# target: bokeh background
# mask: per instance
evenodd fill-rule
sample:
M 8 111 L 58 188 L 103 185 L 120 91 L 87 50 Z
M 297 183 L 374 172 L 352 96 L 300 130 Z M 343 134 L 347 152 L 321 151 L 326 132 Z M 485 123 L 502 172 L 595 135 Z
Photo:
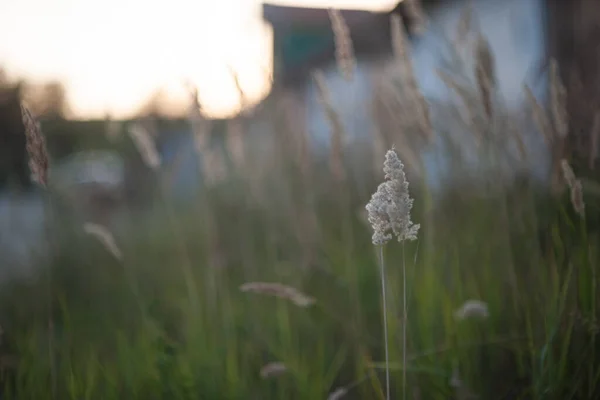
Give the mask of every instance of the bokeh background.
M 591 0 L 310 0 L 263 1 L 247 0 L 144 2 L 136 0 L 3 0 L 0 5 L 0 386 L 6 399 L 341 399 L 385 398 L 385 370 L 391 373 L 393 398 L 436 399 L 596 398 L 600 393 L 600 352 L 598 346 L 599 177 L 600 117 L 597 55 L 599 10 Z M 380 266 L 365 206 L 383 179 L 385 152 L 393 147 L 402 160 L 413 200 L 412 220 L 420 225 L 418 240 L 384 246 L 389 366 L 385 364 Z M 39 122 L 50 160 L 47 186 L 31 178 L 31 151 L 20 105 L 25 104 Z

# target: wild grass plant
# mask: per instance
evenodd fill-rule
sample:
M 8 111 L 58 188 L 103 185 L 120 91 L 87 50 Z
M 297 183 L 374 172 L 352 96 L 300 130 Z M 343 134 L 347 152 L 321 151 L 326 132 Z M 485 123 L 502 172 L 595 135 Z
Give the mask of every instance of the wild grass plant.
M 371 194 L 360 191 L 348 171 L 349 156 L 339 141 L 328 160 L 313 159 L 296 146 L 304 141 L 280 140 L 268 168 L 260 169 L 250 153 L 228 179 L 208 180 L 193 205 L 180 208 L 167 194 L 164 173 L 147 137 L 138 130 L 134 135 L 155 175 L 157 206 L 150 215 L 131 217 L 127 229 L 112 232 L 106 227 L 73 223 L 51 226 L 55 249 L 44 263 L 44 276 L 5 285 L 0 293 L 2 340 L 0 363 L 4 399 L 401 399 L 576 399 L 600 397 L 600 365 L 598 303 L 600 244 L 598 199 L 558 150 L 551 151 L 561 185 L 553 192 L 544 184 L 530 178 L 507 179 L 503 168 L 488 168 L 479 181 L 460 174 L 465 169 L 459 153 L 452 153 L 457 175 L 445 192 L 433 194 L 402 156 L 411 151 L 418 165 L 420 152 L 406 147 L 389 154 L 386 166 L 404 161 L 415 207 L 401 193 L 389 190 L 379 216 L 390 223 L 392 201 L 420 225 L 417 240 L 377 247 L 372 242 L 373 208 L 366 210 Z M 470 113 L 456 115 L 465 130 L 472 130 L 472 141 L 481 140 L 478 157 L 499 164 L 514 156 L 500 141 L 517 140 L 492 122 L 506 117 L 494 95 L 494 81 L 489 59 L 472 71 L 476 81 L 465 96 L 484 97 L 478 103 L 462 97 Z M 435 116 L 414 84 L 406 84 L 379 97 L 399 108 L 398 98 L 419 112 L 397 111 L 415 118 L 394 123 L 378 120 L 388 149 L 403 135 L 418 135 L 418 146 L 430 146 L 439 138 L 432 132 Z M 549 114 L 533 97 L 536 114 L 549 134 L 548 147 L 559 148 L 566 123 L 560 91 L 556 88 Z M 397 48 L 388 79 L 397 85 L 397 69 L 410 70 L 399 55 L 409 47 Z M 385 180 L 381 170 L 368 170 L 371 192 Z M 303 135 L 281 118 L 274 128 L 280 136 L 291 131 Z M 403 218 L 411 239 L 416 235 L 416 227 Z M 48 160 L 38 147 L 31 160 Z M 332 132 L 340 125 L 331 106 Z M 381 300 L 381 277 L 385 285 L 385 311 Z M 45 166 L 39 163 L 34 170 L 43 178 Z M 201 141 L 204 153 L 211 148 Z

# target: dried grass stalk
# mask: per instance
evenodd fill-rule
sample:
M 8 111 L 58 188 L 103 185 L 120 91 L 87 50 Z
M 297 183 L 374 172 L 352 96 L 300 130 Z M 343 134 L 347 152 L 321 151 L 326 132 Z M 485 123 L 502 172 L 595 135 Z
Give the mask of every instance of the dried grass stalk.
M 230 72 L 232 76 L 233 81 L 239 96 L 240 108 L 243 112 L 248 105 L 249 104 L 245 91 L 244 91 L 239 78 L 239 74 L 232 68 L 230 66 Z
M 261 368 L 260 373 L 261 378 L 264 379 L 280 376 L 287 372 L 287 368 L 285 364 L 281 362 L 273 362 L 267 364 Z
M 285 157 L 289 154 L 294 159 L 298 166 L 305 183 L 310 181 L 311 167 L 312 161 L 310 151 L 310 140 L 305 125 L 304 117 L 302 110 L 305 105 L 303 99 L 297 97 L 297 93 L 287 92 L 281 98 L 278 102 L 279 109 L 278 113 L 283 117 L 284 121 L 279 131 L 284 135 L 277 135 L 278 144 L 282 149 L 281 155 Z
M 561 161 L 561 166 L 563 174 L 564 179 L 570 189 L 571 202 L 576 212 L 583 218 L 585 215 L 585 204 L 583 200 L 583 193 L 582 184 L 580 180 L 576 178 L 576 176 L 567 160 L 563 159 Z
M 39 123 L 23 102 L 21 104 L 22 121 L 25 129 L 26 147 L 29 159 L 29 166 L 32 177 L 34 181 L 43 187 L 47 187 L 48 181 L 49 159 L 45 139 Z
M 404 30 L 404 25 L 400 16 L 396 15 L 392 15 L 391 20 L 391 27 L 392 43 L 396 72 L 397 77 L 400 79 L 401 86 L 407 90 L 407 96 L 414 109 L 410 109 L 416 114 L 416 119 L 421 132 L 428 141 L 433 140 L 433 131 L 429 109 L 429 107 L 418 85 L 410 57 L 408 42 Z
M 463 88 L 455 79 L 443 71 L 439 70 L 435 70 L 438 76 L 446 86 L 454 92 L 461 101 L 458 110 L 464 124 L 471 128 L 471 131 L 474 135 L 478 146 L 483 143 L 483 134 L 479 128 L 478 129 L 477 119 L 472 110 L 476 108 L 473 103 L 472 96 L 467 89 Z
M 154 141 L 146 128 L 139 121 L 129 126 L 128 133 L 142 158 L 145 164 L 150 168 L 157 170 L 161 164 L 161 160 L 155 145 Z
M 331 21 L 332 28 L 334 35 L 336 60 L 338 67 L 343 77 L 348 81 L 352 80 L 356 63 L 354 55 L 353 46 L 349 28 L 340 11 L 333 9 L 329 9 L 329 17 Z
M 563 176 L 568 186 L 573 186 L 575 183 L 577 179 L 572 169 L 567 160 L 563 159 L 562 161 L 561 159 L 561 167 L 563 172 Z
M 455 311 L 455 318 L 459 320 L 463 320 L 471 318 L 489 318 L 489 313 L 487 304 L 481 301 L 477 300 L 467 300 L 461 307 Z
M 342 122 L 338 113 L 334 108 L 331 101 L 331 97 L 325 81 L 325 78 L 322 72 L 317 70 L 313 74 L 314 80 L 316 85 L 319 101 L 323 107 L 331 129 L 330 142 L 330 170 L 334 178 L 339 182 L 344 181 L 346 177 L 343 161 L 343 141 L 345 134 Z
M 483 105 L 485 113 L 488 119 L 491 120 L 493 116 L 493 91 L 495 87 L 495 70 L 493 54 L 487 40 L 480 34 L 477 39 L 475 50 L 475 74 L 477 85 Z
M 188 121 L 192 129 L 194 136 L 194 142 L 198 153 L 202 153 L 209 143 L 210 122 L 202 116 L 202 108 L 199 102 L 199 94 L 196 87 L 190 86 L 189 90 L 190 102 L 188 113 Z
M 525 143 L 523 139 L 523 135 L 522 132 L 517 125 L 511 118 L 508 122 L 509 125 L 508 130 L 511 135 L 515 141 L 517 145 L 517 147 L 521 161 L 525 161 L 528 157 Z
M 577 214 L 581 217 L 585 217 L 585 204 L 583 198 L 583 190 L 581 181 L 577 180 L 570 189 L 570 197 L 572 205 Z
M 467 42 L 469 34 L 472 30 L 473 8 L 472 1 L 468 0 L 461 13 L 457 27 L 456 34 L 456 43 L 458 47 L 462 46 Z
M 327 399 L 328 400 L 339 400 L 346 396 L 348 393 L 348 389 L 344 387 L 339 387 L 334 391 L 330 393 Z
M 249 282 L 251 283 L 246 283 L 240 286 L 240 290 L 243 292 L 247 292 L 259 294 L 264 294 L 288 300 L 300 307 L 307 307 L 313 305 L 316 301 L 315 299 L 307 295 L 292 287 L 278 283 L 258 282 Z
M 566 89 L 560 77 L 556 60 L 551 60 L 550 65 L 550 92 L 551 112 L 556 132 L 559 138 L 563 139 L 567 136 L 569 127 L 568 126 L 568 117 L 566 104 L 567 100 L 567 94 Z
M 96 238 L 105 248 L 105 249 L 117 259 L 121 261 L 123 258 L 121 251 L 117 245 L 115 240 L 111 232 L 105 227 L 98 224 L 91 223 L 87 223 L 83 225 L 83 230 L 88 234 Z
M 538 130 L 543 136 L 548 146 L 551 147 L 553 146 L 553 137 L 552 130 L 549 119 L 544 109 L 537 100 L 530 88 L 526 84 L 524 87 L 524 92 L 528 103 L 531 109 L 531 114 L 535 125 Z
M 403 2 L 405 9 L 407 15 L 411 21 L 410 28 L 411 33 L 418 35 L 424 33 L 425 29 L 426 31 L 427 20 L 420 0 L 404 0 Z

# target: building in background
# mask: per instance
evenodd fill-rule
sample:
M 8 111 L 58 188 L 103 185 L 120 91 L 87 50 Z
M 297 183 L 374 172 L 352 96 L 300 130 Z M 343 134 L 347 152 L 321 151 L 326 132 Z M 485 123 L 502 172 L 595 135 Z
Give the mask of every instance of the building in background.
M 391 62 L 391 39 L 390 18 L 393 13 L 402 16 L 408 29 L 415 22 L 400 1 L 394 8 L 381 12 L 342 10 L 352 37 L 357 62 L 353 81 L 349 82 L 342 77 L 335 64 L 334 41 L 327 9 L 292 7 L 263 4 L 263 18 L 273 28 L 274 77 L 274 91 L 283 92 L 293 99 L 297 120 L 295 125 L 303 127 L 309 135 L 316 150 L 328 148 L 329 128 L 311 73 L 318 68 L 324 74 L 334 107 L 340 115 L 350 142 L 369 143 L 379 121 L 374 120 L 373 111 L 377 109 L 374 94 L 384 72 Z M 482 33 L 488 41 L 495 58 L 495 72 L 497 80 L 497 101 L 514 119 L 521 118 L 525 103 L 522 86 L 527 83 L 540 98 L 545 95 L 544 67 L 546 59 L 546 21 L 544 0 L 472 0 L 471 32 Z M 422 1 L 427 21 L 423 34 L 415 35 L 406 30 L 410 41 L 413 66 L 418 84 L 431 107 L 435 134 L 443 139 L 456 135 L 455 141 L 464 142 L 460 137 L 460 128 L 450 129 L 448 104 L 459 101 L 454 92 L 438 77 L 437 70 L 451 70 L 460 68 L 459 75 L 473 88 L 475 83 L 473 72 L 475 67 L 471 42 L 466 50 L 460 66 L 455 55 L 457 26 L 469 2 L 465 0 Z M 441 144 L 425 149 L 417 148 L 424 161 L 430 183 L 438 184 L 444 171 L 448 170 L 448 149 Z M 548 158 L 539 135 L 533 134 L 534 128 L 525 126 L 524 141 L 534 160 L 528 167 L 536 176 L 544 176 L 548 168 Z M 391 135 L 391 142 L 397 144 L 400 136 L 410 136 L 411 132 L 401 132 L 388 123 L 385 135 Z M 520 163 L 508 162 L 513 169 L 524 168 Z

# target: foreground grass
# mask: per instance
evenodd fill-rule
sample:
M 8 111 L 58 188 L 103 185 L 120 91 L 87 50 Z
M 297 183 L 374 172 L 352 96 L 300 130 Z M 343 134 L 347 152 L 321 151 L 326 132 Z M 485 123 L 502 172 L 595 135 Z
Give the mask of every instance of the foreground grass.
M 320 190 L 314 210 L 317 226 L 306 236 L 306 217 L 293 212 L 301 207 L 293 202 L 257 204 L 239 188 L 216 189 L 194 207 L 153 220 L 135 222 L 135 233 L 116 237 L 125 257 L 118 261 L 99 242 L 75 229 L 62 229 L 47 274 L 34 281 L 13 284 L 2 291 L 3 375 L 4 399 L 326 399 L 336 388 L 345 387 L 348 399 L 384 398 L 383 344 L 378 269 L 369 229 L 360 215 L 366 201 L 347 187 Z M 408 393 L 411 398 L 437 399 L 467 398 L 471 393 L 485 399 L 516 398 L 546 399 L 593 398 L 600 394 L 600 360 L 597 347 L 597 267 L 600 254 L 600 235 L 572 212 L 568 201 L 540 201 L 529 187 L 484 197 L 450 196 L 433 211 L 418 203 L 414 220 L 436 222 L 423 228 L 422 239 L 405 247 L 393 243 L 386 247 L 392 398 L 402 397 L 402 301 L 401 266 L 404 259 L 408 268 Z M 283 299 L 239 291 L 240 284 L 253 281 L 277 282 L 294 287 L 317 300 L 305 309 Z M 478 299 L 488 304 L 489 317 L 457 321 L 454 311 L 469 299 Z M 288 371 L 278 376 L 261 378 L 261 368 L 272 362 L 284 362 Z M 593 203 L 588 201 L 588 221 L 598 215 Z M 185 266 L 191 266 L 193 279 L 186 278 Z M 418 202 L 426 195 L 415 193 Z

